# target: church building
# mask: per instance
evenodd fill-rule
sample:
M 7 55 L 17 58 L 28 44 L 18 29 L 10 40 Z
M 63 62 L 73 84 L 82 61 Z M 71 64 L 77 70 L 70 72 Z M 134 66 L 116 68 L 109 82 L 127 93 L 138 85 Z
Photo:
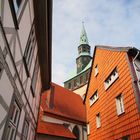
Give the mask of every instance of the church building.
M 78 94 L 83 98 L 84 98 L 86 90 L 89 77 L 90 70 L 92 62 L 92 58 L 90 54 L 90 47 L 89 45 L 87 36 L 86 31 L 83 23 L 82 28 L 82 29 L 80 37 L 80 45 L 78 47 L 78 57 L 76 58 L 76 62 L 77 68 L 73 73 L 72 72 L 64 83 L 64 87 Z

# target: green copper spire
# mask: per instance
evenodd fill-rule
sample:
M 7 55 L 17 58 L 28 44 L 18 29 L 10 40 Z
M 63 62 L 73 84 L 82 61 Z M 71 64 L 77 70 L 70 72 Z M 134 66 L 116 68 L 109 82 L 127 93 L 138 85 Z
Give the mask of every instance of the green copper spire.
M 83 44 L 88 44 L 88 40 L 87 36 L 84 25 L 84 22 L 82 22 L 82 29 L 80 37 L 80 45 Z

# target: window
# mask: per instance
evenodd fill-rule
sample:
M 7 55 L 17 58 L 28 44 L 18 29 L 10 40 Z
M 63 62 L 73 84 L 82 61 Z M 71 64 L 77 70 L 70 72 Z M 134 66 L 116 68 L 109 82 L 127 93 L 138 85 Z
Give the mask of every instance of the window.
M 20 109 L 15 100 L 14 102 L 11 109 L 9 122 L 8 123 L 7 132 L 6 130 L 6 135 L 4 136 L 6 140 L 14 140 L 16 134 L 16 130 L 18 126 L 18 123 L 20 115 Z
M 130 137 L 129 136 L 126 136 L 122 137 L 122 140 L 130 140 Z
M 34 52 L 35 46 L 35 33 L 34 24 L 31 29 L 28 41 L 26 47 L 24 54 L 24 55 L 23 59 L 26 71 L 27 75 L 28 76 L 29 76 L 29 72 L 31 65 Z
M 117 79 L 119 77 L 116 67 L 111 73 L 107 79 L 106 79 L 104 83 L 105 89 L 105 90 L 109 88 Z
M 2 0 L 0 0 L 0 18 L 2 15 Z
M 37 80 L 39 68 L 38 57 L 36 57 L 36 60 L 33 74 L 32 78 L 31 87 L 32 93 L 34 97 L 36 86 Z
M 17 13 L 21 4 L 22 0 L 13 0 L 14 8 L 16 13 Z
M 90 80 L 89 79 L 89 73 L 86 73 L 86 81 Z
M 23 128 L 22 136 L 22 140 L 27 140 L 28 134 L 29 124 L 27 120 L 25 120 Z
M 98 65 L 96 65 L 95 68 L 95 76 L 99 75 L 98 74 Z
M 96 126 L 97 128 L 101 127 L 101 123 L 100 114 L 99 112 L 96 116 Z
M 74 82 L 74 87 L 78 86 L 77 85 L 77 79 L 75 79 Z
M 87 127 L 87 135 L 91 134 L 90 133 L 90 126 L 88 122 Z
M 98 99 L 98 92 L 97 91 L 91 96 L 90 101 L 90 106 L 94 104 Z
M 83 80 L 83 76 L 80 76 L 80 84 L 82 84 Z
M 71 89 L 71 83 L 68 83 L 68 89 Z
M 123 113 L 124 113 L 124 107 L 122 95 L 120 93 L 120 95 L 116 97 L 116 101 L 117 113 L 119 115 Z
M 86 52 L 86 47 L 83 47 L 83 52 Z
M 0 63 L 0 79 L 3 71 L 3 66 L 1 62 Z

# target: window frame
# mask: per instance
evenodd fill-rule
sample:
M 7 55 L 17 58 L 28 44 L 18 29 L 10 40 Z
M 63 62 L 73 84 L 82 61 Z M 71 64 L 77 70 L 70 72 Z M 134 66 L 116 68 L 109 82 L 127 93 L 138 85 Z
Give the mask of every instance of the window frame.
M 97 89 L 92 96 L 90 98 L 90 108 L 99 98 Z M 95 96 L 96 94 L 96 98 Z M 93 99 L 94 98 L 96 99 Z M 94 101 L 93 102 L 93 100 L 94 100 Z
M 125 113 L 124 104 L 124 102 L 122 94 L 119 94 L 116 98 L 116 106 L 117 114 L 118 116 L 124 113 Z
M 2 75 L 4 69 L 2 64 L 0 60 L 0 80 Z
M 36 44 L 36 38 L 35 31 L 34 20 L 29 34 L 29 35 L 27 43 L 25 48 L 23 57 L 23 61 L 25 68 L 27 76 L 28 77 L 30 77 L 30 70 L 34 54 L 34 52 Z
M 89 73 L 87 71 L 86 76 L 86 82 L 88 82 L 89 78 Z
M 91 124 L 87 123 L 87 135 L 90 135 L 90 125 Z
M 119 78 L 119 74 L 116 66 L 111 72 L 107 78 L 105 79 L 104 84 L 105 90 L 107 90 L 110 86 L 111 88 L 111 84 L 112 86 L 114 82 Z M 118 74 L 115 76 L 114 73 Z M 114 78 L 113 80 L 111 79 Z
M 95 67 L 95 72 L 94 76 L 97 77 L 98 73 L 99 73 L 98 66 L 97 64 Z
M 21 3 L 17 11 L 16 13 L 16 11 L 14 3 L 14 0 L 8 0 L 9 2 L 10 7 L 13 19 L 14 24 L 16 29 L 18 30 L 19 28 L 19 23 L 23 14 L 25 8 L 28 1 L 29 0 L 21 0 Z
M 130 140 L 130 136 L 128 135 L 126 136 L 124 136 L 120 139 L 125 140 Z
M 10 137 L 10 140 L 11 140 L 11 133 L 13 133 L 12 138 L 12 140 L 14 140 L 16 136 L 19 124 L 20 117 L 21 113 L 21 106 L 17 99 L 16 98 L 14 94 L 10 105 L 10 108 L 9 109 L 7 121 L 5 126 L 4 131 L 2 138 L 3 139 L 7 138 L 5 139 L 9 140 Z M 14 113 L 12 112 L 15 105 L 16 109 L 15 111 L 14 109 Z M 9 126 L 12 127 L 8 130 L 10 131 L 7 131 Z M 17 114 L 17 109 L 18 111 L 18 117 Z M 15 117 L 12 117 L 12 113 L 14 116 Z M 15 119 L 16 117 L 16 121 L 15 123 Z
M 36 86 L 38 77 L 39 67 L 39 63 L 38 56 L 36 56 L 35 64 L 32 76 L 31 81 L 31 89 L 33 97 L 35 97 Z M 34 83 L 34 85 L 32 84 Z M 34 80 L 34 78 L 35 78 L 35 79 Z M 34 81 L 35 81 L 36 82 L 34 82 Z
M 22 140 L 27 140 L 28 136 L 29 124 L 29 122 L 27 118 L 25 117 L 24 123 L 22 129 Z M 27 133 L 26 137 L 25 135 L 24 137 L 24 131 L 26 127 L 25 126 L 26 123 L 28 127 L 26 131 Z
M 21 7 L 21 5 L 23 1 L 24 0 L 20 0 L 20 2 L 19 6 L 17 0 L 12 0 L 14 7 L 14 8 L 16 15 L 18 14 Z M 16 9 L 17 7 L 17 11 Z
M 101 126 L 101 116 L 99 112 L 97 115 L 96 113 L 96 128 L 100 128 Z
M 77 79 L 74 79 L 74 88 L 78 87 L 77 86 Z
M 68 89 L 72 89 L 72 83 L 70 81 L 68 84 Z
M 80 79 L 80 86 L 83 82 L 83 76 L 81 74 Z

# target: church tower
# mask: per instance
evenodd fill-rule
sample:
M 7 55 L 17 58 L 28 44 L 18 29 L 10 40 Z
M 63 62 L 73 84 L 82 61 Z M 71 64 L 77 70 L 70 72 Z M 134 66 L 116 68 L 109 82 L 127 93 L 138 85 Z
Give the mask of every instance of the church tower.
M 80 42 L 78 48 L 78 57 L 76 59 L 76 64 L 77 64 L 75 69 L 71 71 L 73 72 L 71 73 L 70 73 L 68 77 L 64 82 L 64 87 L 78 94 L 84 99 L 87 87 L 87 84 L 89 79 L 89 75 L 91 67 L 92 61 L 92 57 L 90 55 L 90 47 L 89 45 L 87 36 L 86 31 L 84 25 L 84 23 L 82 23 L 82 28 L 80 36 Z
M 86 32 L 84 25 L 84 23 L 82 23 L 82 29 L 80 37 L 80 45 L 78 47 L 78 56 L 76 60 L 77 68 L 77 74 L 81 72 L 87 65 L 90 61 L 92 57 L 90 55 L 90 47 L 88 43 L 88 40 Z

